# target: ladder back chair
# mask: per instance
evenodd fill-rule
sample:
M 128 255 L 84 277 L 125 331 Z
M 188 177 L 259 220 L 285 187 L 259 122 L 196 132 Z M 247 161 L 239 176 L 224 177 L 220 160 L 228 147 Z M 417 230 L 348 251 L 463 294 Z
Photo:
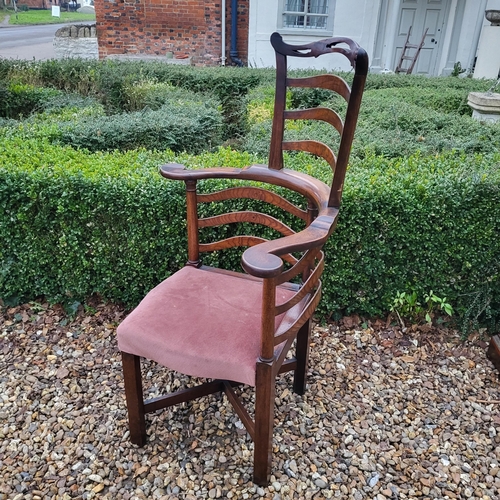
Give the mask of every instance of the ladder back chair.
M 269 161 L 268 165 L 254 165 L 243 168 L 213 168 L 190 170 L 179 164 L 166 164 L 159 169 L 165 178 L 185 181 L 187 210 L 188 260 L 186 266 L 155 287 L 117 328 L 118 346 L 122 352 L 123 368 L 131 441 L 142 447 L 146 441 L 145 414 L 216 392 L 225 393 L 254 442 L 254 483 L 268 485 L 271 469 L 275 390 L 275 379 L 279 373 L 294 371 L 293 391 L 301 395 L 305 391 L 312 316 L 320 299 L 322 273 L 324 266 L 322 247 L 336 226 L 347 165 L 368 68 L 367 53 L 348 38 L 332 38 L 301 46 L 287 45 L 279 34 L 275 33 L 271 37 L 277 60 L 275 104 Z M 167 395 L 144 401 L 140 365 L 140 358 L 149 359 L 183 374 L 210 380 L 202 384 Z M 352 88 L 341 78 L 331 74 L 301 78 L 287 77 L 287 57 L 314 57 L 336 53 L 346 56 L 354 69 Z M 297 232 L 273 216 L 251 210 L 235 211 L 212 217 L 199 217 L 197 205 L 241 198 L 256 200 L 279 208 L 302 220 L 305 228 Z M 345 117 L 326 107 L 294 110 L 286 110 L 286 90 L 293 87 L 326 88 L 341 95 L 348 102 Z M 337 155 L 325 144 L 314 140 L 284 141 L 285 120 L 320 120 L 330 124 L 341 135 Z M 284 168 L 283 150 L 305 151 L 326 159 L 334 172 L 331 187 L 306 174 Z M 213 242 L 200 242 L 199 229 L 235 223 L 251 223 L 272 228 L 281 235 L 272 241 L 254 235 L 234 236 Z M 243 272 L 234 272 L 202 265 L 200 254 L 244 246 L 241 260 Z M 231 186 L 221 191 L 204 194 L 197 193 L 197 182 L 215 178 L 249 181 L 249 186 Z M 253 419 L 233 389 L 243 384 L 255 387 L 255 406 Z M 300 207 L 273 191 L 263 188 L 262 183 L 277 186 L 300 193 L 308 204 Z M 285 357 L 295 341 L 294 357 Z

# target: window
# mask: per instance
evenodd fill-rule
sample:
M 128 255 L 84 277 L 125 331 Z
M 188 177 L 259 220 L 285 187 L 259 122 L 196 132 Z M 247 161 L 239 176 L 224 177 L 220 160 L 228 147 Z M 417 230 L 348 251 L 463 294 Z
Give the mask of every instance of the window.
M 286 29 L 319 30 L 331 30 L 333 25 L 332 20 L 333 16 L 333 12 L 329 12 L 332 7 L 332 0 L 284 0 L 284 4 L 282 28 Z

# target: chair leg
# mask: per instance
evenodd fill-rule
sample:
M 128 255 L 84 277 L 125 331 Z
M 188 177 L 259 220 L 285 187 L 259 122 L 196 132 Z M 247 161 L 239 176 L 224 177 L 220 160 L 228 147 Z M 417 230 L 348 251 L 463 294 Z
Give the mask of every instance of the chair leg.
M 491 337 L 489 345 L 487 352 L 487 356 L 493 364 L 496 369 L 500 372 L 500 335 L 497 334 Z
M 127 403 L 130 437 L 131 442 L 142 447 L 146 442 L 147 436 L 146 431 L 144 405 L 140 364 L 140 357 L 122 351 L 122 359 L 126 400 Z
M 253 482 L 261 486 L 268 485 L 270 477 L 272 461 L 272 445 L 274 414 L 275 386 L 275 381 L 272 372 L 272 363 L 258 362 L 257 365 L 255 394 L 255 424 L 254 447 L 254 467 Z
M 311 320 L 308 320 L 301 328 L 297 334 L 296 345 L 296 355 L 297 365 L 294 372 L 293 391 L 300 395 L 304 394 L 306 390 L 306 378 L 309 355 L 309 351 L 311 328 Z

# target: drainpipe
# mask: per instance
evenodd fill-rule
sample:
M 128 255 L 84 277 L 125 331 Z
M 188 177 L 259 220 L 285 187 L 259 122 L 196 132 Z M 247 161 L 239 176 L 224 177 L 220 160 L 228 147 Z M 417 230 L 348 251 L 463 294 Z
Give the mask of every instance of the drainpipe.
M 221 66 L 225 66 L 226 60 L 226 0 L 222 0 L 221 5 L 222 12 L 221 19 L 221 40 L 222 38 L 221 45 Z
M 242 67 L 243 65 L 242 61 L 238 58 L 237 43 L 237 20 L 238 22 L 237 13 L 237 0 L 232 0 L 231 7 L 231 39 L 230 56 L 233 62 L 237 63 L 237 66 Z

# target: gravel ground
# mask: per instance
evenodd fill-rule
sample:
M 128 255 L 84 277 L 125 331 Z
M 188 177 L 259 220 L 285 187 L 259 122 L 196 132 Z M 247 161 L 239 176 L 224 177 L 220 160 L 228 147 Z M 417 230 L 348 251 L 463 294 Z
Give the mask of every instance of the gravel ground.
M 0 318 L 0 499 L 169 499 L 218 498 L 321 499 L 325 498 L 366 499 L 461 498 L 500 499 L 500 387 L 496 372 L 485 356 L 485 343 L 477 338 L 461 344 L 457 332 L 424 327 L 405 329 L 377 321 L 363 325 L 356 317 L 345 318 L 340 324 L 314 328 L 308 392 L 302 398 L 291 392 L 291 374 L 284 375 L 278 382 L 272 485 L 259 489 L 251 482 L 252 444 L 227 400 L 216 395 L 148 416 L 149 443 L 141 449 L 129 443 L 120 360 L 115 338 L 115 328 L 125 313 L 119 307 L 96 304 L 69 322 L 59 308 L 35 303 L 4 310 Z M 148 395 L 159 394 L 158 387 L 174 388 L 191 382 L 148 363 L 144 368 Z M 251 390 L 242 396 L 251 402 Z

